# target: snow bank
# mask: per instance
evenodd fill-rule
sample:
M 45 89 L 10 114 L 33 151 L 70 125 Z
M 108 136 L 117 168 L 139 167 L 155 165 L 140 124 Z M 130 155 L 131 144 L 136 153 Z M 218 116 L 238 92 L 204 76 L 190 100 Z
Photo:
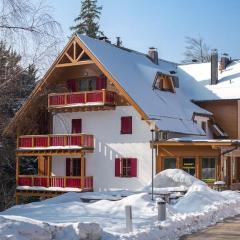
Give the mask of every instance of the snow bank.
M 98 224 L 94 223 L 85 223 L 65 224 L 61 224 L 55 225 L 35 220 L 17 216 L 0 216 L 0 239 L 3 240 L 53 240 L 51 239 L 60 240 L 64 239 L 79 240 L 97 240 L 101 239 L 102 234 L 102 230 Z
M 178 210 L 186 213 L 187 212 L 197 212 L 203 210 L 206 206 L 214 204 L 216 202 L 222 202 L 228 200 L 221 193 L 211 189 L 206 185 L 195 183 L 189 188 L 189 190 L 188 191 L 183 198 L 182 197 L 174 207 Z
M 117 195 L 121 196 L 124 192 L 84 193 L 68 193 L 58 197 L 35 203 L 16 206 L 4 211 L 0 217 L 0 240 L 44 240 L 53 239 L 57 240 L 64 239 L 97 239 L 102 235 L 102 240 L 143 240 L 176 239 L 181 236 L 196 231 L 200 230 L 217 222 L 225 218 L 240 214 L 240 193 L 231 191 L 218 192 L 209 188 L 206 184 L 181 170 L 171 169 L 159 173 L 155 178 L 155 185 L 158 189 L 183 188 L 188 189 L 187 193 L 179 199 L 175 205 L 167 205 L 167 220 L 160 223 L 157 220 L 157 209 L 156 202 L 151 200 L 151 196 L 148 192 L 136 193 L 128 192 L 124 194 L 129 196 L 117 201 L 110 201 L 105 199 L 113 199 Z M 125 226 L 125 205 L 132 205 L 133 221 L 133 233 L 126 233 Z M 92 203 L 85 203 L 80 201 L 80 197 L 84 197 L 97 198 L 102 197 L 103 200 Z

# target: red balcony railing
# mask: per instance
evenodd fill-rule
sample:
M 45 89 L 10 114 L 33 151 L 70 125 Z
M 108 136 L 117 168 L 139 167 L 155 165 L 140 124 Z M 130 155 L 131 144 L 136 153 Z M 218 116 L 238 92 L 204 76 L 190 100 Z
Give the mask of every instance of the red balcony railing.
M 76 146 L 86 148 L 93 148 L 94 146 L 94 140 L 93 135 L 81 134 L 60 135 L 55 134 L 57 135 L 30 135 L 20 136 L 18 139 L 18 148 L 30 148 L 59 147 Z
M 76 188 L 89 189 L 93 189 L 93 176 L 88 177 L 72 176 L 51 176 L 49 177 L 45 176 L 19 175 L 18 178 L 18 186 L 39 187 L 50 187 L 71 188 Z M 83 182 L 82 181 L 83 178 Z
M 105 90 L 97 90 L 95 91 L 80 92 L 62 93 L 57 93 L 49 94 L 48 97 L 48 107 L 62 107 L 60 106 L 82 105 L 87 106 L 88 104 L 90 105 L 93 103 L 98 103 L 102 104 L 115 105 L 116 103 L 116 93 L 111 91 Z

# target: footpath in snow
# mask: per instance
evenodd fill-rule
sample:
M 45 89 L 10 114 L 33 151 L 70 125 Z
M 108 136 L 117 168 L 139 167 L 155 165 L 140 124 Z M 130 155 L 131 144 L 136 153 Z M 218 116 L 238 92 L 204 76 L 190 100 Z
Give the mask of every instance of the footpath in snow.
M 140 192 L 135 193 L 127 191 L 96 193 L 68 193 L 58 197 L 39 202 L 23 205 L 16 206 L 0 213 L 0 240 L 48 240 L 52 239 L 57 240 L 63 239 L 76 240 L 89 239 L 93 240 L 97 239 L 110 240 L 120 239 L 124 240 L 131 239 L 141 240 L 176 239 L 183 235 L 203 229 L 225 218 L 240 214 L 240 193 L 229 191 L 218 192 L 209 188 L 206 184 L 183 171 L 178 169 L 169 169 L 157 174 L 154 180 L 154 191 L 159 192 L 173 190 L 187 190 L 187 193 L 173 204 L 167 204 L 167 220 L 162 222 L 157 222 L 157 207 L 156 200 L 151 202 L 151 195 L 149 194 L 150 186 L 147 186 Z M 133 209 L 133 233 L 126 233 L 125 226 L 125 205 L 131 205 Z M 91 203 L 84 203 L 80 201 L 80 197 L 97 198 L 106 199 Z M 128 196 L 120 200 L 114 201 L 105 200 L 108 199 L 117 200 L 111 195 L 123 194 Z

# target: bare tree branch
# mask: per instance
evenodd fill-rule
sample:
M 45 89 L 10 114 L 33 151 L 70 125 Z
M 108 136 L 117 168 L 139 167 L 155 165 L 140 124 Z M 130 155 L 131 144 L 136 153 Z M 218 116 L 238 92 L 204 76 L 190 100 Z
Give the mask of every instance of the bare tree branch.
M 51 16 L 51 7 L 47 5 L 45 0 L 29 1 L 31 0 L 0 0 L 0 39 L 8 43 L 22 56 L 22 64 L 27 66 L 30 64 L 34 63 L 37 67 L 40 66 L 40 76 L 44 73 L 49 66 L 49 62 L 53 61 L 62 46 L 62 32 L 60 24 Z
M 186 44 L 187 44 L 185 48 L 186 49 L 184 53 L 185 59 L 181 62 L 185 63 L 200 62 L 200 63 L 209 62 L 211 57 L 210 56 L 210 48 L 206 45 L 204 41 L 201 37 L 197 38 L 186 37 Z

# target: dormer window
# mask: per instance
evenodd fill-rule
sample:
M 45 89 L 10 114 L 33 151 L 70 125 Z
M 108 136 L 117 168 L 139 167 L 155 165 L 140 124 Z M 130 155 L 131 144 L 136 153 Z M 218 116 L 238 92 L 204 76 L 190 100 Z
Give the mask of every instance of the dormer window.
M 162 73 L 158 72 L 155 78 L 154 85 L 153 84 L 153 89 L 158 89 L 162 91 L 166 91 L 170 92 L 175 93 L 175 88 L 173 82 L 173 77 L 169 75 Z

